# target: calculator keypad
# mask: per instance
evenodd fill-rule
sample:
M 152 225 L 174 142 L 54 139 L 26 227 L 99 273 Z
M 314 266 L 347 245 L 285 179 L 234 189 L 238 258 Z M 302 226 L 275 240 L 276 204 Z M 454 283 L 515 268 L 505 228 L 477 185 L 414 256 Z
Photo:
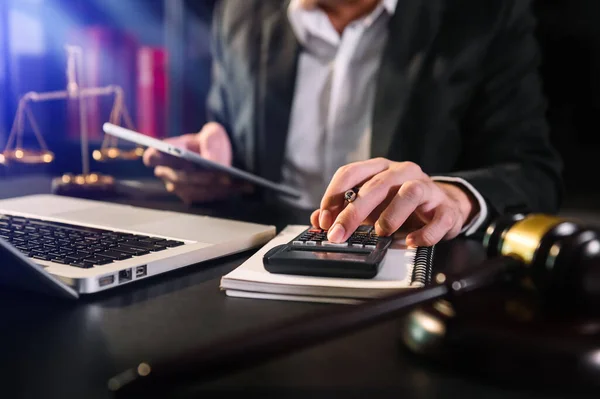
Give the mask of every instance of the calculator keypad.
M 303 233 L 292 242 L 292 245 L 305 246 L 328 246 L 338 248 L 350 247 L 357 248 L 376 249 L 378 243 L 380 239 L 376 234 L 373 226 L 361 225 L 357 229 L 346 242 L 340 243 L 335 243 L 327 241 L 327 231 L 316 228 L 310 228 Z

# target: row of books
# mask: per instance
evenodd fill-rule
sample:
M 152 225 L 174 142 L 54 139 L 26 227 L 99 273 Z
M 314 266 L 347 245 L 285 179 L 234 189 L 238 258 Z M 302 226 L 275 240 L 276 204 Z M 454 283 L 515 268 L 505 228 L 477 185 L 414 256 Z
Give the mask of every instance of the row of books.
M 82 87 L 104 87 L 110 85 L 119 85 L 124 89 L 126 107 L 134 120 L 135 128 L 142 133 L 158 138 L 166 136 L 168 101 L 168 56 L 165 48 L 140 45 L 133 35 L 102 26 L 93 26 L 75 30 L 68 39 L 68 44 L 81 46 L 83 50 L 83 72 Z M 104 98 L 100 97 L 86 99 L 88 133 L 91 140 L 99 140 L 103 137 L 102 124 L 108 120 L 114 100 L 113 96 Z M 69 139 L 78 139 L 80 135 L 79 101 L 69 101 L 67 107 L 67 135 Z

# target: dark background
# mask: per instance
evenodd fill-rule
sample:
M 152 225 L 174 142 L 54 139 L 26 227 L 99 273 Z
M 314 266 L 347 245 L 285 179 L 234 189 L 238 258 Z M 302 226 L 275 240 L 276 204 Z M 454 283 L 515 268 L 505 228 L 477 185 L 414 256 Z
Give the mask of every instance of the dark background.
M 211 12 L 216 0 L 5 0 L 0 2 L 0 143 L 2 150 L 14 117 L 18 97 L 29 90 L 44 91 L 65 89 L 65 54 L 63 46 L 71 28 L 99 25 L 132 34 L 139 44 L 164 48 L 168 53 L 169 102 L 164 131 L 173 134 L 197 131 L 205 121 L 205 99 L 210 79 L 209 39 Z M 597 136 L 600 131 L 599 114 L 600 106 L 600 0 L 537 0 L 532 4 L 538 19 L 538 36 L 543 56 L 541 72 L 548 101 L 548 118 L 550 122 L 552 139 L 564 159 L 568 203 L 577 203 L 583 197 L 588 207 L 594 207 L 594 198 L 600 195 L 600 186 L 594 181 L 599 170 Z M 53 174 L 79 171 L 78 143 L 66 136 L 67 116 L 64 105 L 56 103 L 34 109 L 50 148 L 57 154 L 57 161 L 48 166 L 0 168 L 0 176 L 39 172 L 41 168 Z M 15 12 L 35 22 L 44 51 L 34 54 L 23 54 L 18 51 L 23 45 L 25 27 L 13 28 Z M 92 164 L 94 170 L 122 175 L 147 175 L 151 173 L 138 162 L 117 162 L 112 164 Z M 135 117 L 135 86 L 127 100 Z M 100 146 L 95 140 L 91 147 Z M 26 136 L 31 137 L 31 131 L 26 131 Z

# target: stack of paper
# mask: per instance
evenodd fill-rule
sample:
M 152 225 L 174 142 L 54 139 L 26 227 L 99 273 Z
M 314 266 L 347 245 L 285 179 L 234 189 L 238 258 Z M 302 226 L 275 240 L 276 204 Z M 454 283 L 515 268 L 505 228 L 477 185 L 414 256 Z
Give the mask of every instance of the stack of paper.
M 266 271 L 263 265 L 263 255 L 274 246 L 287 243 L 294 238 L 309 226 L 288 226 L 279 234 L 244 263 L 236 269 L 221 279 L 221 289 L 226 291 L 227 296 L 264 299 L 353 304 L 413 287 L 411 285 L 416 249 L 406 247 L 403 240 L 396 240 L 388 250 L 385 258 L 376 277 L 372 279 L 360 279 L 317 277 L 279 274 L 274 274 Z

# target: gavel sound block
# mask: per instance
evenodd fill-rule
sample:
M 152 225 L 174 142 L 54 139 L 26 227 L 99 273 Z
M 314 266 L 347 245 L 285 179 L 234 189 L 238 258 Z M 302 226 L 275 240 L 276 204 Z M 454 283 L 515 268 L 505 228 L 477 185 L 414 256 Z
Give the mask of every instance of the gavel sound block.
M 458 295 L 423 306 L 410 312 L 404 321 L 402 343 L 414 354 L 438 364 L 506 384 L 544 389 L 568 388 L 570 392 L 600 391 L 600 235 L 597 231 L 566 220 L 545 215 L 515 215 L 498 220 L 488 228 L 483 241 L 490 259 L 515 259 L 521 264 L 521 271 L 516 274 L 512 284 L 480 290 L 469 295 Z M 438 274 L 437 279 L 448 277 Z

